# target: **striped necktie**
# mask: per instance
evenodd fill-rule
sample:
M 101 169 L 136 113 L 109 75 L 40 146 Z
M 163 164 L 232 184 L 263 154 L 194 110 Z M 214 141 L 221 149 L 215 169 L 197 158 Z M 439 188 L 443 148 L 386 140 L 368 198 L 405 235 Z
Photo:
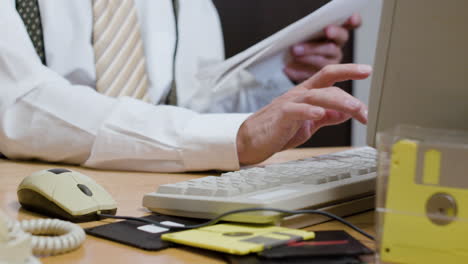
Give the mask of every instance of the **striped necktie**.
M 40 12 L 39 7 L 38 0 L 16 0 L 16 8 L 19 14 L 22 19 L 30 38 L 37 53 L 43 64 L 46 64 L 46 59 L 44 49 L 43 33 L 42 28 Z
M 149 101 L 148 86 L 148 81 L 144 56 L 143 44 L 140 33 L 138 19 L 135 5 L 133 0 L 93 0 L 94 23 L 93 42 L 95 55 L 96 71 L 96 88 L 98 92 L 113 97 L 128 96 L 146 101 Z

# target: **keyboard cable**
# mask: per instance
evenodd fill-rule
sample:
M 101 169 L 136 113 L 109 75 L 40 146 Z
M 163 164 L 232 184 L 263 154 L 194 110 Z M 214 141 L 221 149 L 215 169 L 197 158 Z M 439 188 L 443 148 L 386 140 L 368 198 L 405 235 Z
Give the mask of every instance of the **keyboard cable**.
M 214 225 L 225 217 L 229 215 L 241 213 L 264 211 L 276 212 L 288 215 L 308 214 L 312 214 L 321 215 L 337 221 L 347 226 L 366 237 L 372 240 L 375 240 L 374 236 L 371 235 L 360 228 L 340 217 L 330 213 L 322 211 L 316 210 L 289 210 L 273 208 L 244 208 L 246 209 L 241 209 L 229 211 L 219 215 L 216 217 L 206 222 L 201 224 L 181 226 L 175 226 L 162 224 L 156 221 L 144 218 L 131 217 L 127 216 L 119 216 L 111 215 L 107 214 L 97 213 L 100 217 L 104 218 L 108 218 L 130 220 L 142 222 L 169 229 L 170 230 L 178 229 L 181 230 L 185 230 L 199 228 Z

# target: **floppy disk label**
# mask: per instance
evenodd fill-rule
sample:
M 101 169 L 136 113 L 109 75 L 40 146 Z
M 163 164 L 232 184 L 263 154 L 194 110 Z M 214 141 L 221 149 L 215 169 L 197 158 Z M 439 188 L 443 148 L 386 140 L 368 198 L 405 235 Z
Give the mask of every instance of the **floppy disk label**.
M 166 234 L 162 235 L 162 239 L 173 242 L 196 247 L 240 255 L 263 251 L 264 249 L 286 244 L 292 241 L 298 241 L 312 239 L 316 236 L 313 232 L 306 231 L 274 226 L 244 225 L 239 224 L 220 224 L 201 228 Z
M 158 226 L 151 224 L 147 224 L 149 225 L 145 225 L 137 227 L 137 229 L 150 233 L 160 233 L 164 232 L 169 231 L 169 229 Z M 159 223 L 170 226 L 182 227 L 185 225 L 169 221 L 164 221 Z

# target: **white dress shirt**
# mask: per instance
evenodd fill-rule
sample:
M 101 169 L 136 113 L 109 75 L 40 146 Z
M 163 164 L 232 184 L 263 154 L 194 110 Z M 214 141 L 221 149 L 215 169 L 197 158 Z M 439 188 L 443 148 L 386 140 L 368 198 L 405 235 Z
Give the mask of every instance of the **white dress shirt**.
M 175 59 L 175 77 L 172 72 L 176 39 L 175 18 L 171 0 L 136 0 L 147 65 L 151 104 L 125 97 L 116 99 L 103 96 L 95 91 L 95 76 L 94 53 L 91 40 L 93 15 L 91 0 L 39 0 L 44 37 L 47 67 L 42 64 L 34 49 L 21 19 L 15 9 L 15 0 L 5 0 L 0 9 L 0 95 L 0 152 L 10 158 L 19 159 L 35 159 L 76 164 L 94 168 L 170 172 L 214 169 L 234 170 L 239 168 L 236 146 L 237 131 L 248 115 L 244 114 L 227 114 L 222 112 L 247 112 L 254 111 L 288 89 L 291 85 L 281 72 L 281 64 L 271 70 L 271 77 L 256 78 L 254 68 L 250 74 L 255 81 L 243 82 L 245 75 L 236 81 L 237 92 L 228 96 L 212 96 L 210 88 L 197 85 L 197 72 L 205 65 L 221 62 L 224 58 L 221 27 L 216 11 L 210 0 L 179 0 L 179 27 L 177 55 Z M 178 107 L 159 105 L 165 99 L 174 78 L 177 84 Z

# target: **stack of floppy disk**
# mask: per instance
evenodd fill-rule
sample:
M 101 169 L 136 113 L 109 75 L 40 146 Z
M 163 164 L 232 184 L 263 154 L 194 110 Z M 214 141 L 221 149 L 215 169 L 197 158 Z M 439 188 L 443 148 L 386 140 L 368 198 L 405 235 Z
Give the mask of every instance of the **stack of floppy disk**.
M 249 264 L 260 263 L 266 263 L 270 264 L 281 263 L 332 263 L 337 264 L 344 263 L 348 264 L 361 263 L 359 256 L 373 253 L 372 251 L 343 231 L 324 231 L 312 232 L 275 226 L 253 225 L 223 223 L 190 230 L 172 232 L 167 229 L 135 221 L 128 220 L 87 229 L 88 234 L 108 239 L 147 250 L 157 250 L 182 245 L 220 252 L 229 263 L 245 263 Z M 144 217 L 168 225 L 191 225 L 200 223 L 204 220 L 168 216 L 159 214 Z

